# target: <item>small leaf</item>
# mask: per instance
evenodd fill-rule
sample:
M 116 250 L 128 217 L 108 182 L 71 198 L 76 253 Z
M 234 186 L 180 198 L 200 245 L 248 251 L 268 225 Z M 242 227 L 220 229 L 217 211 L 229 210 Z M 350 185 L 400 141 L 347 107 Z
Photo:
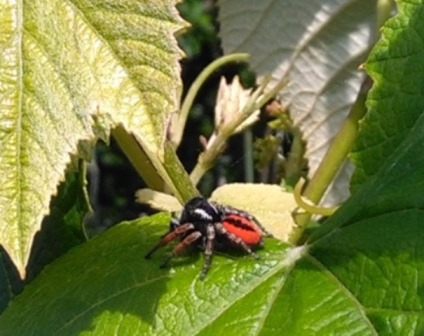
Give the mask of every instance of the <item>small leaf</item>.
M 173 196 L 153 190 L 145 188 L 146 189 L 141 189 L 136 191 L 136 202 L 143 204 L 147 204 L 154 209 L 165 211 L 174 212 L 178 212 L 182 211 L 182 206 L 177 199 Z

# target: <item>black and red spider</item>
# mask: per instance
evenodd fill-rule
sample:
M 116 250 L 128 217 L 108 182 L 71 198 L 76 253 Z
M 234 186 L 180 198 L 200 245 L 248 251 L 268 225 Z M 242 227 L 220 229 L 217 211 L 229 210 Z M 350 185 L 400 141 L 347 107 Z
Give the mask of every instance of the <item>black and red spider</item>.
M 160 267 L 165 267 L 172 257 L 180 255 L 188 246 L 195 244 L 204 250 L 205 259 L 200 278 L 204 279 L 209 269 L 214 249 L 224 250 L 231 246 L 240 247 L 256 259 L 259 257 L 251 249 L 262 244 L 262 237 L 269 234 L 253 216 L 245 212 L 232 207 L 222 205 L 209 201 L 202 197 L 196 197 L 186 202 L 179 221 L 171 221 L 169 232 L 162 236 L 159 242 L 147 253 L 146 258 L 150 258 L 157 249 L 166 245 L 178 237 L 180 241 L 174 248 L 171 253 L 164 261 Z

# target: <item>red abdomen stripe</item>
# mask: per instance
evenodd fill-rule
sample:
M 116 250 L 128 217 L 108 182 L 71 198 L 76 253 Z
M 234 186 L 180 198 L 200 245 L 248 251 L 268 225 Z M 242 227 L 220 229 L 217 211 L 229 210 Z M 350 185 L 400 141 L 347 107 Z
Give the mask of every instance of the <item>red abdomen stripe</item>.
M 225 218 L 222 223 L 226 230 L 231 233 L 238 237 L 245 243 L 252 246 L 257 245 L 261 242 L 262 237 L 262 233 L 256 225 L 246 218 L 238 215 L 232 214 L 228 214 Z

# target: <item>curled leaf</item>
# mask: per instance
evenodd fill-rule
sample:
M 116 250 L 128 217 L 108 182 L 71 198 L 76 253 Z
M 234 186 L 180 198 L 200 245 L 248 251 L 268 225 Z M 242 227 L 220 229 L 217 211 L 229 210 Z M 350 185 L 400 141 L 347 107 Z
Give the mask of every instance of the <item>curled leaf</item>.
M 143 204 L 147 204 L 153 208 L 159 210 L 173 212 L 178 212 L 182 210 L 181 204 L 175 197 L 168 194 L 152 190 L 153 189 L 144 188 L 146 189 L 141 189 L 136 191 L 136 202 Z

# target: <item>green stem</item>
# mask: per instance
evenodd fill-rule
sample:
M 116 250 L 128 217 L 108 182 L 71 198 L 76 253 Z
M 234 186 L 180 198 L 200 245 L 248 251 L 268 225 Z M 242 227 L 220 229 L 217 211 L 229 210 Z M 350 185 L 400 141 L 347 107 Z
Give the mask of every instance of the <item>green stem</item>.
M 83 195 L 87 208 L 87 212 L 81 224 L 81 227 L 83 235 L 87 242 L 90 238 L 86 228 L 87 220 L 92 213 L 93 215 L 93 210 L 91 205 L 90 198 L 88 192 L 87 171 L 87 163 L 84 161 L 80 159 L 79 162 L 79 180 Z
M 121 149 L 127 157 L 133 166 L 149 188 L 158 191 L 163 191 L 165 186 L 165 182 L 156 169 L 138 141 L 121 126 L 119 126 L 113 130 L 112 134 Z
M 365 89 L 369 83 L 367 78 L 362 87 L 355 103 L 352 108 L 350 113 L 341 130 L 333 141 L 332 145 L 320 165 L 317 171 L 304 192 L 304 196 L 316 204 L 320 201 L 328 186 L 331 182 L 340 168 L 348 154 L 350 153 L 354 140 L 356 139 L 359 127 L 359 123 L 366 111 L 365 103 L 368 90 Z M 377 24 L 380 28 L 387 19 L 391 17 L 392 8 L 396 5 L 393 0 L 378 0 L 377 5 Z M 298 225 L 298 230 L 293 233 L 290 240 L 295 243 L 299 240 L 307 224 L 311 218 L 311 213 L 295 215 L 295 219 Z
M 189 177 L 178 158 L 172 145 L 166 140 L 163 145 L 163 158 L 157 153 L 150 153 L 143 149 L 140 141 L 132 135 L 127 133 L 123 127 L 118 127 L 111 132 L 118 143 L 118 144 L 149 188 L 158 191 L 162 191 L 169 187 L 170 192 L 176 196 L 182 204 L 193 197 L 200 194 L 191 182 Z
M 365 103 L 367 91 L 361 90 L 350 112 L 341 129 L 334 139 L 330 148 L 324 157 L 315 174 L 307 186 L 303 195 L 305 197 L 315 204 L 318 204 L 331 182 L 334 178 L 350 152 L 357 135 L 359 127 L 359 122 L 366 112 Z M 298 225 L 298 229 L 293 234 L 290 240 L 293 242 L 297 242 L 311 218 L 311 213 L 302 213 L 294 217 Z
M 304 153 L 304 144 L 302 138 L 301 132 L 297 128 L 291 127 L 290 131 L 292 132 L 293 136 L 293 142 L 288 156 L 287 163 L 285 167 L 286 180 L 286 184 L 291 187 L 295 186 L 301 175 Z
M 236 53 L 221 57 L 210 64 L 202 71 L 193 83 L 188 91 L 181 108 L 176 124 L 172 125 L 171 136 L 171 141 L 177 149 L 181 141 L 183 132 L 187 119 L 189 111 L 192 106 L 194 100 L 201 87 L 204 83 L 211 75 L 214 72 L 219 68 L 228 63 L 233 62 L 243 62 L 248 61 L 249 55 L 245 53 Z
M 213 135 L 216 140 L 213 141 L 212 145 L 199 156 L 198 161 L 192 172 L 190 174 L 190 179 L 194 185 L 197 185 L 204 174 L 207 171 L 211 168 L 216 157 L 224 150 L 225 146 L 225 139 L 221 136 L 222 137 Z
M 245 181 L 249 183 L 250 181 L 250 183 L 254 182 L 253 156 L 253 150 L 252 145 L 253 141 L 253 137 L 251 129 L 248 129 L 243 132 L 243 145 L 244 155 L 243 159 L 244 161 L 244 165 Z
M 170 142 L 166 141 L 164 145 L 164 161 L 167 164 L 161 165 L 164 167 L 167 179 L 165 180 L 169 180 L 168 184 L 173 187 L 171 189 L 175 196 L 179 199 L 182 204 L 186 203 L 188 200 L 196 196 L 200 196 L 199 192 L 191 181 L 189 176 L 177 156 L 174 148 Z

